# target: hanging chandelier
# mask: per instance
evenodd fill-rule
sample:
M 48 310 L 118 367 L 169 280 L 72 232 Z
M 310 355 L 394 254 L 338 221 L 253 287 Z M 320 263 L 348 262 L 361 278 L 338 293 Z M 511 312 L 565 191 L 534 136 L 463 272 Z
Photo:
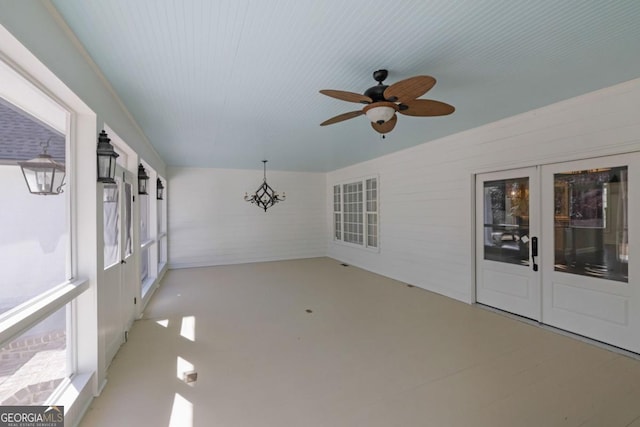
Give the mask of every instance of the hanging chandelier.
M 263 160 L 264 168 L 264 180 L 261 186 L 250 196 L 245 192 L 244 200 L 255 204 L 266 212 L 268 208 L 272 207 L 275 204 L 286 199 L 284 191 L 281 196 L 270 186 L 267 184 L 266 175 L 266 166 L 267 160 Z

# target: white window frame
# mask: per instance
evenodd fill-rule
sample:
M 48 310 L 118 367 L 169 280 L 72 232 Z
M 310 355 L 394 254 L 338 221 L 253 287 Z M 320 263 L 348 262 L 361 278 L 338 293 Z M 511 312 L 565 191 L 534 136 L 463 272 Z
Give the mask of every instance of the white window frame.
M 160 275 L 162 270 L 164 269 L 168 261 L 167 235 L 167 208 L 168 186 L 168 181 L 160 175 L 158 175 L 158 179 L 160 179 L 164 186 L 163 199 L 159 201 L 156 197 L 157 218 L 157 247 L 158 275 Z M 156 189 L 156 195 L 157 197 L 157 187 Z M 162 246 L 164 241 L 164 247 Z
M 380 187 L 378 175 L 370 175 L 358 178 L 343 180 L 332 185 L 332 236 L 333 242 L 342 245 L 366 250 L 372 252 L 380 252 Z M 363 227 L 362 244 L 344 241 L 345 233 L 345 196 L 344 185 L 361 184 L 362 190 L 361 223 Z M 367 211 L 367 191 L 366 182 L 373 178 L 376 182 L 376 211 Z M 368 214 L 375 213 L 377 219 L 376 230 L 376 236 L 377 246 L 370 246 L 368 243 Z M 336 215 L 340 215 L 340 229 L 336 230 Z M 335 191 L 338 186 L 340 193 L 336 199 Z
M 155 288 L 161 275 L 161 270 L 158 257 L 158 248 L 160 244 L 160 234 L 158 226 L 157 179 L 159 176 L 155 169 L 142 159 L 138 160 L 144 167 L 149 177 L 147 184 L 147 195 L 143 195 L 137 194 L 139 214 L 138 221 L 139 231 L 139 244 L 140 264 L 141 266 L 143 256 L 147 256 L 147 278 L 140 277 L 140 291 L 143 301 L 147 301 Z M 140 226 L 142 217 L 142 211 L 141 207 L 142 203 L 146 203 L 147 221 L 147 235 L 145 241 L 140 234 L 142 230 Z
M 60 393 L 63 388 L 71 382 L 78 373 L 77 312 L 77 301 L 79 296 L 89 288 L 90 284 L 89 280 L 77 276 L 77 251 L 78 219 L 75 215 L 77 211 L 76 169 L 74 168 L 77 148 L 74 142 L 76 138 L 76 120 L 70 108 L 49 93 L 45 93 L 36 81 L 21 72 L 6 58 L 0 56 L 0 75 L 6 80 L 2 95 L 6 101 L 22 109 L 65 135 L 65 186 L 63 195 L 50 197 L 66 197 L 65 227 L 67 232 L 66 239 L 66 256 L 65 263 L 66 279 L 59 284 L 37 295 L 0 315 L 0 347 L 4 346 L 59 310 L 66 307 L 66 379 L 55 393 Z M 64 128 L 60 127 L 62 113 L 64 117 Z
M 154 238 L 155 232 L 154 221 L 152 221 L 152 213 L 153 205 L 149 199 L 153 196 L 155 201 L 155 196 L 152 191 L 151 187 L 148 182 L 147 195 L 138 194 L 136 185 L 136 200 L 138 200 L 139 214 L 138 228 L 139 232 L 139 252 L 140 267 L 143 262 L 143 257 L 147 257 L 147 276 L 142 278 L 142 272 L 140 269 L 140 292 L 143 297 L 152 289 L 156 276 L 156 268 L 152 259 L 152 255 L 155 248 L 154 245 L 156 243 Z M 142 203 L 146 203 L 146 221 L 147 235 L 144 241 L 142 235 L 140 234 L 142 230 L 141 221 L 143 215 L 142 210 Z M 149 172 L 149 166 L 144 166 L 148 174 Z

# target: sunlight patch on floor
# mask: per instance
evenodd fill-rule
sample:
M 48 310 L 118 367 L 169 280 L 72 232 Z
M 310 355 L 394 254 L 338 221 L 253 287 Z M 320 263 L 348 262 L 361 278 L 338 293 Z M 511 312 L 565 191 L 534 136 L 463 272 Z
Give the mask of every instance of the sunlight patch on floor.
M 178 355 L 177 360 L 177 378 L 181 380 L 183 380 L 185 376 L 185 373 L 190 372 L 194 370 L 194 365 Z
M 196 320 L 194 316 L 186 316 L 182 318 L 181 330 L 180 335 L 185 338 L 191 341 L 195 342 L 195 330 Z
M 169 423 L 169 427 L 193 427 L 193 404 L 181 395 L 179 393 L 175 393 L 174 400 Z

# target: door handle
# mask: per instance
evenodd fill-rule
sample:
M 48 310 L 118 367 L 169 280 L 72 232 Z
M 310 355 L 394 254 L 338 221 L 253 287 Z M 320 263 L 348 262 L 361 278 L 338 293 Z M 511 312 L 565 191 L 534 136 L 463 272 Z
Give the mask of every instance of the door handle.
M 531 251 L 532 265 L 533 271 L 538 271 L 538 265 L 536 262 L 536 257 L 538 257 L 538 238 L 536 237 L 532 237 L 531 240 L 531 246 L 532 244 Z

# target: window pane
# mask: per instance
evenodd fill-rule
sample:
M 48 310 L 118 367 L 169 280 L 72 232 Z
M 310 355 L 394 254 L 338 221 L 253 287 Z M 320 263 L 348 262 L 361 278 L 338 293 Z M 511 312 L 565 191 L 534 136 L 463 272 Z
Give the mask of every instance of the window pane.
M 41 405 L 47 400 L 67 375 L 66 316 L 66 306 L 59 310 L 0 349 L 0 405 Z
M 133 251 L 133 246 L 132 235 L 133 231 L 132 216 L 132 185 L 129 183 L 125 183 L 124 189 L 125 191 L 125 201 L 124 199 L 125 207 L 125 256 L 127 257 L 131 255 Z
M 162 226 L 163 212 L 163 200 L 156 200 L 157 202 L 157 230 L 157 234 L 161 234 L 163 230 Z
M 574 171 L 554 175 L 554 226 L 555 270 L 580 275 L 604 278 L 628 283 L 628 199 L 627 195 L 628 175 L 627 167 L 616 167 L 606 169 Z
M 362 182 L 357 182 L 343 185 L 343 190 L 345 201 L 343 205 L 343 211 L 345 214 L 345 232 L 343 238 L 344 242 L 354 243 L 362 245 L 363 244 L 362 203 Z
M 149 249 L 150 248 L 146 247 L 141 249 L 140 253 L 141 253 L 140 257 L 141 265 L 141 282 L 143 282 L 148 278 L 149 274 Z
M 103 191 L 103 223 L 104 245 L 104 267 L 105 269 L 120 261 L 119 252 L 120 237 L 119 220 L 119 193 L 117 184 L 105 184 Z
M 367 179 L 366 184 L 367 192 L 366 197 L 367 195 L 366 202 L 366 210 L 369 212 L 375 212 L 377 209 L 377 181 L 374 177 L 370 179 Z
M 492 181 L 484 183 L 484 258 L 489 260 L 529 266 L 529 178 L 518 178 L 505 180 Z
M 340 190 L 340 186 L 335 184 L 334 189 L 334 212 L 339 212 L 341 209 L 340 204 L 341 206 Z
M 2 205 L 0 212 L 0 257 L 2 268 L 0 268 L 0 314 L 5 312 L 62 283 L 67 280 L 67 261 L 68 239 L 66 210 L 68 190 L 59 195 L 41 196 L 29 194 L 20 166 L 14 165 L 0 165 L 0 198 Z M 64 139 L 61 135 L 62 152 L 64 155 Z
M 162 268 L 167 261 L 167 239 L 166 235 L 162 237 L 161 236 L 158 247 L 158 256 L 159 264 Z
M 372 247 L 377 247 L 377 214 L 373 213 L 369 213 L 371 214 L 367 214 L 367 246 Z
M 140 244 L 143 244 L 148 241 L 150 237 L 149 220 L 149 195 L 139 195 L 138 197 L 140 205 Z

